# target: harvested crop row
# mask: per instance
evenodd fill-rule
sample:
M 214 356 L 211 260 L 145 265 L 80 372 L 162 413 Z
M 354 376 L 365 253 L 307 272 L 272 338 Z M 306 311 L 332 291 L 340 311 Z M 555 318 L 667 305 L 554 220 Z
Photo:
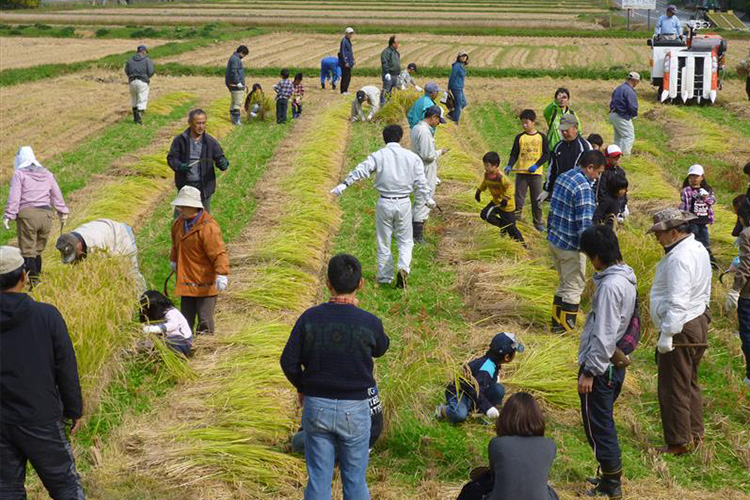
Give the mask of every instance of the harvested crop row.
M 44 64 L 67 63 L 97 59 L 108 55 L 121 53 L 129 51 L 135 51 L 137 44 L 144 44 L 151 48 L 171 42 L 170 40 L 160 39 L 156 40 L 100 39 L 78 39 L 72 38 L 60 39 L 56 38 L 0 37 L 0 70 L 29 67 Z

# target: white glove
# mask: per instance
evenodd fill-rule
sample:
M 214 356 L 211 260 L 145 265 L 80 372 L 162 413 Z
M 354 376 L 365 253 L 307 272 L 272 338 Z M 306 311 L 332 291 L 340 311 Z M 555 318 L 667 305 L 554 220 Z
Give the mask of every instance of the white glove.
M 69 214 L 67 213 L 60 213 L 59 216 L 60 222 L 64 225 L 66 224 L 69 218 Z
M 348 187 L 345 183 L 341 183 L 331 190 L 330 193 L 337 197 L 341 195 L 346 188 Z
M 738 306 L 739 292 L 733 289 L 728 292 L 726 299 L 725 306 L 726 311 L 732 311 L 736 310 Z
M 623 218 L 625 218 L 629 217 L 630 213 L 629 209 L 627 205 L 626 204 L 621 214 Z
M 228 284 L 228 277 L 223 275 L 217 275 L 216 282 L 216 287 L 219 292 L 223 291 L 227 288 Z
M 143 328 L 143 333 L 148 334 L 158 334 L 162 332 L 162 330 L 161 326 L 157 325 L 144 325 Z
M 384 79 L 389 82 L 391 81 L 391 77 L 390 73 L 386 73 L 384 76 Z
M 423 90 L 423 88 L 419 86 L 416 86 L 415 84 L 415 88 L 418 92 L 422 92 Z
M 240 90 L 244 89 L 244 85 L 241 83 L 237 83 L 235 86 L 236 88 Z
M 170 261 L 170 267 L 171 271 L 176 271 L 177 263 L 173 261 Z
M 4 226 L 6 230 L 10 230 L 10 219 L 6 218 L 4 218 L 3 221 L 3 226 Z
M 705 189 L 704 188 L 700 188 L 699 193 L 700 196 L 705 198 L 705 197 L 709 196 L 709 192 Z
M 543 191 L 537 198 L 537 202 L 541 203 L 545 201 L 549 196 L 549 194 L 547 191 Z
M 659 353 L 664 354 L 670 352 L 674 350 L 673 343 L 673 338 L 662 333 L 661 332 L 658 342 L 657 346 Z
M 499 412 L 496 407 L 493 406 L 486 411 L 486 416 L 492 419 L 497 419 L 499 416 Z
M 430 198 L 425 202 L 425 206 L 431 209 L 436 207 L 437 205 L 434 199 Z

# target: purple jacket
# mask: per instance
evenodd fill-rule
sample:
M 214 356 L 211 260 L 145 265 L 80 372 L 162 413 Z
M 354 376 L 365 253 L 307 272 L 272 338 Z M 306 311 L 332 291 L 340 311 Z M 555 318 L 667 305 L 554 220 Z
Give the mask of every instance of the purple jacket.
M 698 224 L 713 224 L 714 220 L 714 215 L 713 206 L 716 200 L 712 190 L 708 190 L 708 195 L 702 196 L 700 193 L 701 188 L 695 189 L 690 186 L 685 186 L 681 192 L 681 202 L 679 208 L 680 210 L 687 211 L 696 216 L 698 218 L 692 222 Z
M 4 217 L 14 221 L 19 211 L 29 207 L 54 207 L 59 213 L 66 214 L 70 212 L 65 203 L 59 187 L 52 173 L 43 167 L 35 165 L 15 170 L 10 182 L 10 188 Z

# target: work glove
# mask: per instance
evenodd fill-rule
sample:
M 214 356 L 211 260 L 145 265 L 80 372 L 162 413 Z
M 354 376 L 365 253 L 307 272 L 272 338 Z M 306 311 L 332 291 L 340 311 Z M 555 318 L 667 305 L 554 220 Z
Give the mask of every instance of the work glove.
M 475 199 L 477 202 L 481 202 L 481 191 L 479 190 L 477 190 L 475 194 Z
M 4 226 L 6 230 L 10 230 L 10 224 L 9 226 L 10 220 L 11 219 L 5 218 L 3 220 L 3 226 Z
M 728 311 L 733 311 L 737 309 L 739 296 L 739 291 L 733 289 L 728 292 L 726 299 L 725 308 Z
M 228 284 L 228 277 L 223 275 L 217 275 L 216 282 L 216 287 L 219 292 L 223 291 L 227 288 Z
M 391 81 L 391 77 L 390 73 L 386 73 L 384 76 L 384 79 L 389 82 Z
M 60 213 L 59 216 L 60 221 L 62 225 L 65 225 L 67 222 L 69 218 L 69 214 L 67 213 Z
M 708 196 L 709 196 L 709 192 L 705 189 L 704 188 L 700 188 L 699 193 L 700 196 L 704 198 Z
M 539 167 L 539 165 L 535 164 L 528 168 L 528 172 L 530 173 L 534 173 Z
M 419 86 L 416 86 L 415 84 L 415 89 L 419 92 L 423 92 L 423 88 Z
M 331 190 L 330 193 L 337 197 L 341 195 L 346 188 L 348 187 L 346 183 L 341 183 Z
M 507 207 L 508 203 L 508 200 L 503 198 L 499 204 L 500 207 Z
M 630 214 L 629 208 L 626 204 L 621 214 L 623 218 L 627 218 Z
M 189 172 L 191 167 L 190 166 L 189 164 L 185 162 L 180 164 L 179 169 L 182 172 Z
M 244 85 L 242 83 L 239 83 L 235 84 L 235 86 L 238 90 L 242 90 L 244 89 Z
M 664 354 L 670 352 L 674 350 L 673 344 L 673 340 L 672 336 L 665 335 L 664 333 L 661 333 L 658 341 L 657 348 L 659 353 Z
M 512 167 L 509 165 L 505 167 L 504 172 L 507 176 L 508 175 L 511 173 Z
M 499 416 L 499 412 L 495 406 L 489 408 L 486 412 L 486 416 L 492 419 L 497 419 Z
M 227 169 L 229 165 L 229 161 L 225 158 L 227 157 L 223 157 L 219 159 L 218 164 L 219 169 L 222 170 L 222 171 Z
M 544 191 L 537 197 L 537 201 L 540 203 L 541 203 L 548 199 L 549 195 L 549 192 L 545 191 Z
M 434 199 L 430 198 L 425 203 L 425 205 L 426 207 L 431 209 L 436 207 L 437 205 L 437 204 Z
M 173 261 L 170 261 L 170 268 L 172 272 L 176 271 L 177 263 Z
M 163 332 L 162 327 L 159 325 L 144 325 L 142 331 L 143 329 L 143 333 L 148 334 L 158 334 Z

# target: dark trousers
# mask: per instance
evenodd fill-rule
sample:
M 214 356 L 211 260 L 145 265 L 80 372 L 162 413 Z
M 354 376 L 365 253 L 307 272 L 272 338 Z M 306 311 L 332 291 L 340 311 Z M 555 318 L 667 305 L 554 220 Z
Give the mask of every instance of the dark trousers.
M 690 224 L 691 231 L 694 235 L 696 240 L 703 244 L 706 249 L 710 251 L 710 242 L 708 228 L 707 224 Z
M 217 296 L 203 297 L 192 297 L 182 296 L 180 311 L 185 317 L 190 327 L 196 334 L 205 333 L 214 333 L 214 312 L 216 304 Z M 196 315 L 198 319 L 198 325 L 195 326 Z
M 748 96 L 748 100 L 750 100 L 750 77 L 749 75 L 746 79 L 746 84 L 745 88 L 747 96 Z
M 500 228 L 502 234 L 507 234 L 513 239 L 520 242 L 525 241 L 515 224 L 515 214 L 512 212 L 505 212 L 499 205 L 495 205 L 494 202 L 490 202 L 480 213 L 480 217 L 487 222 Z
M 80 481 L 80 477 L 76 471 L 72 449 L 65 434 L 64 424 L 59 422 L 41 426 L 0 424 L 0 500 L 22 500 L 27 498 L 24 486 L 27 460 L 32 465 L 53 500 L 84 500 L 85 496 Z
M 750 299 L 739 298 L 738 303 L 738 312 L 739 328 L 742 350 L 745 357 L 746 365 L 746 377 L 750 378 Z
M 302 104 L 300 103 L 295 103 L 293 102 L 291 107 L 292 111 L 292 118 L 298 118 L 301 116 L 302 110 Z
M 348 92 L 349 87 L 351 79 L 351 67 L 347 68 L 348 67 L 341 67 L 341 78 L 340 91 L 342 94 Z
M 614 404 L 620 394 L 625 376 L 625 368 L 617 368 L 611 367 L 604 375 L 594 377 L 592 392 L 585 394 L 580 394 L 582 420 L 585 433 L 588 440 L 603 471 L 613 473 L 621 470 L 621 455 L 613 415 Z
M 516 215 L 521 216 L 525 202 L 526 193 L 529 189 L 532 209 L 533 223 L 537 229 L 544 226 L 543 214 L 542 209 L 542 204 L 537 201 L 537 199 L 543 190 L 544 179 L 542 175 L 517 173 L 515 180 L 515 197 Z
M 693 438 L 702 438 L 704 433 L 701 390 L 698 384 L 698 370 L 701 359 L 706 349 L 705 347 L 677 347 L 672 351 L 658 356 L 658 396 L 664 433 L 666 444 L 676 446 L 689 444 Z M 673 344 L 706 344 L 709 319 L 708 312 L 686 323 L 682 331 L 673 337 Z
M 277 124 L 281 124 L 286 123 L 287 119 L 288 109 L 288 99 L 282 99 L 276 99 L 276 118 Z

